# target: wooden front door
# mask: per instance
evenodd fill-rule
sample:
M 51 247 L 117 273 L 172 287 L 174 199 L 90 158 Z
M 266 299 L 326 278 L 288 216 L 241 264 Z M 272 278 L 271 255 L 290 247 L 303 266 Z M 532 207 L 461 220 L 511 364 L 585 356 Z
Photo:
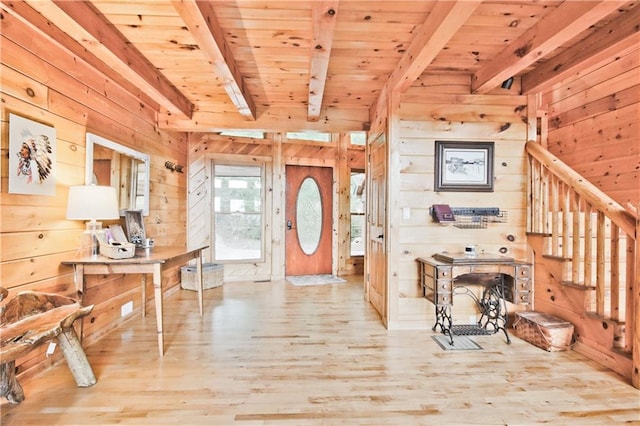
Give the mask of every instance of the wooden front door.
M 365 284 L 367 298 L 381 316 L 384 323 L 387 323 L 387 280 L 386 273 L 387 255 L 385 239 L 386 221 L 386 184 L 387 180 L 386 169 L 386 144 L 384 134 L 373 142 L 369 148 L 369 169 L 367 173 L 368 182 L 367 186 L 368 190 L 367 197 L 368 204 L 367 221 L 368 230 L 367 247 L 367 264 Z
M 285 266 L 285 274 L 288 276 L 332 273 L 332 193 L 333 169 L 325 167 L 297 166 L 286 166 L 286 198 L 285 249 L 286 253 Z

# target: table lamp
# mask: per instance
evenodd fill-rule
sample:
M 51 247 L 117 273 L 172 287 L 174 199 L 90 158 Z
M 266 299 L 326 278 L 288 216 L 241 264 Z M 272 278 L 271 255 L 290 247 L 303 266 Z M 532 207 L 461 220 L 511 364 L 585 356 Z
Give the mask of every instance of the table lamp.
M 86 227 L 82 242 L 83 255 L 88 254 L 92 256 L 97 256 L 99 249 L 99 234 L 102 233 L 102 224 L 96 220 L 108 220 L 119 219 L 118 201 L 115 188 L 108 186 L 87 185 L 83 186 L 71 186 L 69 189 L 66 218 L 72 220 L 87 220 Z

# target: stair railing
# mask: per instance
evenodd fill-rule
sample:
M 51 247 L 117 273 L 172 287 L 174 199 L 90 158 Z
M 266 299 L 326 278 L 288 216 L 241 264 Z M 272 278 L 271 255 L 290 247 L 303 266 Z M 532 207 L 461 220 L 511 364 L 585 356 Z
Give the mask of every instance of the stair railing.
M 640 250 L 637 240 L 640 229 L 637 213 L 624 208 L 536 142 L 529 141 L 526 145 L 529 162 L 527 225 L 528 232 L 545 235 L 547 239 L 546 254 L 567 262 L 562 279 L 567 284 L 587 287 L 594 296 L 587 301 L 586 312 L 594 313 L 602 317 L 625 323 L 620 351 L 634 352 L 634 367 L 640 363 L 640 350 L 634 342 L 639 341 L 636 331 L 640 326 L 635 322 L 640 312 L 640 291 L 632 290 L 637 287 Z

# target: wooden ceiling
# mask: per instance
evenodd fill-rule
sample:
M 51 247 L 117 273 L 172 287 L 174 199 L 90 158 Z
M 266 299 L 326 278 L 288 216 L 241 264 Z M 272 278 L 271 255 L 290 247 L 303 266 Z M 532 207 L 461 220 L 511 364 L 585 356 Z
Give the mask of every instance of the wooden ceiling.
M 28 0 L 24 2 L 2 0 L 2 9 L 19 17 L 94 66 L 159 110 L 159 126 L 168 130 L 193 131 L 217 131 L 228 129 L 350 131 L 368 129 L 370 113 L 386 92 L 404 92 L 424 74 L 458 74 L 469 78 L 469 93 L 487 93 L 497 89 L 509 77 L 516 76 L 515 89 L 522 93 L 535 93 L 609 57 L 613 51 L 638 44 L 639 1 L 479 1 L 388 1 L 350 0 L 217 1 L 205 2 L 191 0 L 159 1 L 94 0 L 85 2 Z

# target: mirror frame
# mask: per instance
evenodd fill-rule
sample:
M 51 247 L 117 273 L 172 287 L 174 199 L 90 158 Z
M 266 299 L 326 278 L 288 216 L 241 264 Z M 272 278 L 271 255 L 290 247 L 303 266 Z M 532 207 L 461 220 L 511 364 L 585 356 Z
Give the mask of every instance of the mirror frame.
M 144 190 L 144 205 L 141 213 L 145 216 L 149 216 L 150 180 L 150 156 L 141 152 L 129 148 L 112 141 L 91 133 L 86 133 L 86 154 L 85 185 L 91 185 L 93 181 L 93 156 L 95 144 L 111 149 L 121 154 L 126 155 L 144 163 L 146 178 L 146 184 Z M 124 209 L 120 209 L 121 217 L 124 213 Z

